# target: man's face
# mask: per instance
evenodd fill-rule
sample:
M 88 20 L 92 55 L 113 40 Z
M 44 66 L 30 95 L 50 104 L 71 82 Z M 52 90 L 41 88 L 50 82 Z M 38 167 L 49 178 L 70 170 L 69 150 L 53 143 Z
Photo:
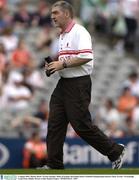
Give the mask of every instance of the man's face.
M 60 28 L 64 27 L 67 20 L 67 15 L 66 11 L 62 10 L 59 6 L 54 6 L 56 7 L 52 7 L 51 13 L 51 17 L 56 27 L 60 27 Z

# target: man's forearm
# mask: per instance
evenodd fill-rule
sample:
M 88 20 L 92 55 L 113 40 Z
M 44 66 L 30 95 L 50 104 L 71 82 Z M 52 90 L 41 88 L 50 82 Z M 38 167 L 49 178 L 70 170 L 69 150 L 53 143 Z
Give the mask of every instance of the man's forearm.
M 87 63 L 93 59 L 87 59 L 75 58 L 71 58 L 73 59 L 65 60 L 64 62 L 67 67 L 68 68 L 80 66 Z
M 87 63 L 93 59 L 85 59 L 77 58 L 73 58 L 71 59 L 66 60 L 62 61 L 54 61 L 50 63 L 46 66 L 45 65 L 46 70 L 48 70 L 52 73 L 56 72 L 57 71 L 61 70 L 65 68 L 70 68 L 80 66 L 86 63 Z

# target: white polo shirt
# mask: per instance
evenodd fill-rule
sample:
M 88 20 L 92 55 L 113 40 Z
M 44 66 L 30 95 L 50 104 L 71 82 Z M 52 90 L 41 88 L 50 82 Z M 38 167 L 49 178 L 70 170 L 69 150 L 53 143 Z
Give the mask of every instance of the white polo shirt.
M 64 32 L 60 35 L 59 42 L 59 60 L 62 61 L 70 59 L 73 57 L 81 58 L 86 59 L 92 59 L 92 60 L 85 64 L 80 66 L 69 68 L 64 69 L 60 71 L 59 72 L 60 76 L 66 78 L 80 77 L 81 76 L 89 75 L 92 73 L 93 67 L 93 57 L 92 42 L 91 37 L 88 31 L 82 26 L 78 24 L 76 24 L 72 21 L 68 26 Z

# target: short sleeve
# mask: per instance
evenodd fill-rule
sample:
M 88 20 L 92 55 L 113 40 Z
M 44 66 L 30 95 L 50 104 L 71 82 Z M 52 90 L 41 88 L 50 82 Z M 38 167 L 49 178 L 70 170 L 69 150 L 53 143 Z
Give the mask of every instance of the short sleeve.
M 90 35 L 88 31 L 83 27 L 81 27 L 80 31 L 77 32 L 77 43 L 78 43 L 77 47 L 79 54 L 78 52 L 78 57 L 81 58 L 89 59 L 93 59 L 93 53 L 92 44 L 92 40 Z

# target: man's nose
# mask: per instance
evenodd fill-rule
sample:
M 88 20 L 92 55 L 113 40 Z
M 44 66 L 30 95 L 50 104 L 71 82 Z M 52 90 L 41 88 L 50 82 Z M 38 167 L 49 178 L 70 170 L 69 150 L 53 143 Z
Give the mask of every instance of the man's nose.
M 51 19 L 54 19 L 55 17 L 53 13 L 51 16 Z

